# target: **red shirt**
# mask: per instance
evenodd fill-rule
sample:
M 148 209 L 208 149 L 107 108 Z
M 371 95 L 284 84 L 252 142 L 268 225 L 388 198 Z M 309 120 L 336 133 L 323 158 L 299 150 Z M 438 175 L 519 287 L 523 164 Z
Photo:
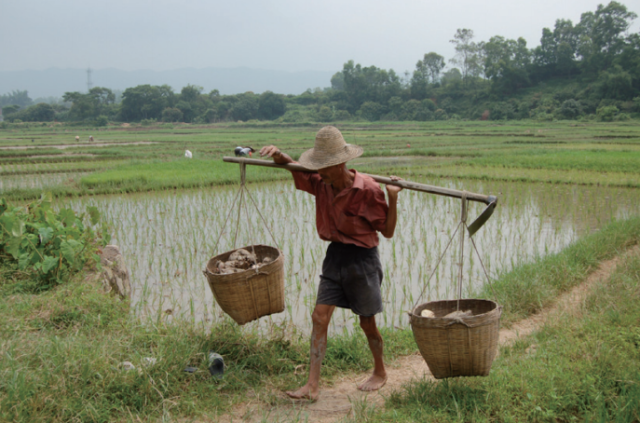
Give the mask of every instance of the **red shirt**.
M 354 175 L 353 185 L 349 188 L 342 190 L 336 197 L 333 193 L 332 186 L 325 184 L 317 173 L 297 172 L 292 172 L 296 188 L 312 194 L 316 197 L 316 221 L 318 233 L 321 239 L 370 248 L 377 246 L 379 242 L 377 231 L 385 230 L 388 208 L 384 193 L 376 181 L 369 177 L 361 174 L 351 168 L 350 170 Z

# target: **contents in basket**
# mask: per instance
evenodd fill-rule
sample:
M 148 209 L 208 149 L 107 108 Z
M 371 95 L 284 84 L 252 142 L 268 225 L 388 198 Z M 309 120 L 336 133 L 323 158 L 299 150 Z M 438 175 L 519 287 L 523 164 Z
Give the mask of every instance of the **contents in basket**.
M 468 317 L 473 315 L 471 310 L 461 311 L 463 310 L 456 310 L 444 316 L 444 318 L 450 318 L 454 319 L 464 317 Z
M 421 315 L 422 317 L 435 318 L 435 313 L 432 311 L 427 309 L 423 309 L 425 310 L 422 310 Z
M 218 261 L 215 265 L 214 273 L 221 274 L 229 274 L 241 272 L 250 269 L 256 269 L 273 261 L 273 259 L 269 257 L 265 257 L 259 261 L 257 260 L 256 255 L 244 249 L 238 249 L 231 254 L 226 262 Z

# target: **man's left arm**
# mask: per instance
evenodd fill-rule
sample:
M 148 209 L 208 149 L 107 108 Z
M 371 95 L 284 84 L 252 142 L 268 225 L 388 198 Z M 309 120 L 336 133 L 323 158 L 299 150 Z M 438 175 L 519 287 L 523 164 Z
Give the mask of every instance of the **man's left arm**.
M 388 210 L 387 217 L 384 230 L 380 231 L 380 232 L 385 238 L 389 238 L 393 237 L 395 230 L 397 222 L 397 204 L 398 194 L 403 188 L 395 185 L 386 185 L 386 189 L 388 194 Z M 395 181 L 401 180 L 401 178 L 394 176 L 392 176 L 389 178 Z

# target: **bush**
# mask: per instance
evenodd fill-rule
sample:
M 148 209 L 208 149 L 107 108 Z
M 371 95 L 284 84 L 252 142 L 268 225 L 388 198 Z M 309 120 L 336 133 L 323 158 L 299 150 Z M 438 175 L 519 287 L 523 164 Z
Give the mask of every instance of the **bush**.
M 162 121 L 165 122 L 179 122 L 181 121 L 183 117 L 183 113 L 180 109 L 176 108 L 166 107 L 162 112 Z
M 440 121 L 449 119 L 448 118 L 448 116 L 446 112 L 442 109 L 437 109 L 434 114 L 435 119 Z
M 106 245 L 110 239 L 104 225 L 101 232 L 96 232 L 90 227 L 84 224 L 85 214 L 76 215 L 72 209 L 62 209 L 57 213 L 52 209 L 50 197 L 43 195 L 41 199 L 24 207 L 10 206 L 4 198 L 0 198 L 0 252 L 14 262 L 21 271 L 35 274 L 37 285 L 34 290 L 39 291 L 63 282 L 72 274 L 81 270 L 88 260 L 97 257 L 95 254 L 98 244 Z M 88 206 L 87 211 L 92 225 L 96 225 L 100 217 L 97 207 Z
M 367 120 L 372 121 L 378 121 L 383 113 L 384 112 L 384 108 L 380 103 L 368 101 L 363 103 L 359 110 L 358 109 L 357 115 Z
M 607 122 L 612 122 L 620 110 L 615 106 L 604 106 L 597 109 L 596 113 L 596 117 L 598 121 Z
M 505 102 L 499 102 L 501 103 L 496 103 L 491 106 L 490 111 L 490 120 L 506 120 L 515 118 L 516 111 L 513 105 L 509 103 Z
M 324 105 L 319 108 L 319 109 L 316 114 L 316 117 L 317 121 L 322 122 L 328 122 L 332 120 L 333 118 L 333 112 L 331 108 L 328 106 Z
M 630 120 L 630 115 L 626 113 L 619 113 L 618 115 L 614 117 L 614 120 L 617 121 L 625 121 Z
M 582 114 L 582 107 L 579 101 L 572 99 L 568 99 L 563 102 L 560 108 L 559 113 L 563 118 L 568 119 L 574 119 Z
M 347 110 L 338 110 L 334 112 L 334 120 L 337 121 L 341 121 L 350 120 L 352 116 L 351 115 Z
M 103 127 L 107 125 L 108 123 L 109 122 L 107 117 L 103 115 L 99 116 L 98 116 L 95 121 L 95 126 L 99 127 Z

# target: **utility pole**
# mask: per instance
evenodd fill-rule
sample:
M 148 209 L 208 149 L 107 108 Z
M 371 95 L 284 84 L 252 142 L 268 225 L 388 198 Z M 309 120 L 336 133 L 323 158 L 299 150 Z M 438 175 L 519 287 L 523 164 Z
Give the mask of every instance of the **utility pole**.
M 88 67 L 86 73 L 87 71 L 87 93 L 91 90 L 92 86 L 91 75 L 92 71 L 90 67 Z

